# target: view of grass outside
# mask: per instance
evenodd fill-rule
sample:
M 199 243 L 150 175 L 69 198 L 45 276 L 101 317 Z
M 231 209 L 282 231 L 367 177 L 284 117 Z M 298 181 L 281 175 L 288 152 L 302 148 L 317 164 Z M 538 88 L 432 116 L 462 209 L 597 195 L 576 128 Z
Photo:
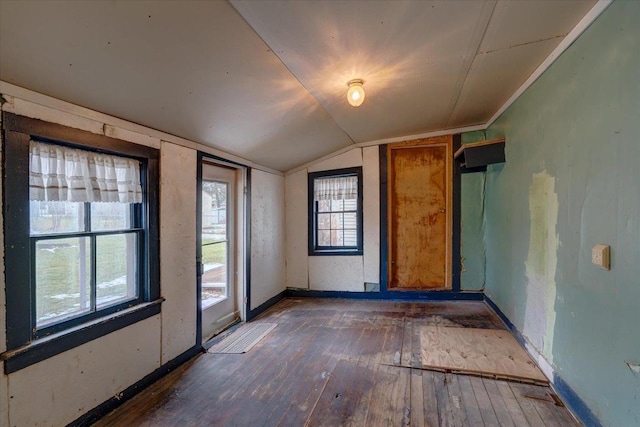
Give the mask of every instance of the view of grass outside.
M 88 302 L 81 306 L 81 294 L 89 295 L 90 273 L 90 268 L 86 269 L 85 277 L 81 279 L 81 259 L 85 260 L 85 267 L 91 260 L 89 238 L 84 237 L 41 241 L 37 243 L 36 250 L 36 316 L 38 325 L 56 317 L 60 313 L 67 315 L 75 315 L 89 310 Z
M 202 279 L 201 298 L 203 302 L 203 306 L 214 303 L 227 295 L 226 283 L 227 281 L 227 242 L 216 239 L 203 237 L 203 244 L 202 249 L 204 272 Z M 210 244 L 217 241 L 218 243 Z
M 216 239 L 208 238 L 203 238 L 202 241 L 203 244 L 202 249 L 202 260 L 203 264 L 216 263 L 222 264 L 226 264 L 227 261 L 226 256 L 226 242 L 215 244 L 209 244 L 216 241 Z
M 49 319 L 54 320 L 60 316 L 76 315 L 89 309 L 91 266 L 90 243 L 88 237 L 38 241 L 36 253 L 36 311 L 38 322 L 45 322 Z M 135 238 L 133 234 L 117 235 L 99 236 L 97 242 L 96 260 L 97 294 L 99 305 L 136 295 L 128 295 L 127 278 L 127 256 L 135 246 L 130 243 L 131 248 L 127 251 L 127 235 L 133 242 Z M 86 277 L 81 277 L 83 270 Z M 133 271 L 128 275 L 136 275 Z M 84 246 L 84 256 L 81 255 Z
M 38 240 L 36 244 L 35 264 L 36 282 L 36 312 L 37 326 L 41 327 L 90 310 L 92 264 L 91 237 L 70 237 L 68 238 Z M 135 297 L 137 276 L 135 264 L 137 249 L 135 233 L 96 236 L 96 303 L 98 308 Z M 85 203 L 59 202 L 44 202 L 32 201 L 30 205 L 32 235 L 81 232 L 85 230 L 84 217 Z M 91 230 L 119 230 L 129 228 L 130 205 L 115 203 L 92 203 L 91 208 Z

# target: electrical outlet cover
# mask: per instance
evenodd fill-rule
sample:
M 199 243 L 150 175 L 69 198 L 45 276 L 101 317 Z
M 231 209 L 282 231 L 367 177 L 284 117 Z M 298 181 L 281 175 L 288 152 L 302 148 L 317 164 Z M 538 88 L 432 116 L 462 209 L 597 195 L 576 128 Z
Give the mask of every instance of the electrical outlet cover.
M 593 247 L 592 252 L 592 263 L 602 268 L 609 270 L 610 268 L 610 246 L 601 244 L 598 244 Z

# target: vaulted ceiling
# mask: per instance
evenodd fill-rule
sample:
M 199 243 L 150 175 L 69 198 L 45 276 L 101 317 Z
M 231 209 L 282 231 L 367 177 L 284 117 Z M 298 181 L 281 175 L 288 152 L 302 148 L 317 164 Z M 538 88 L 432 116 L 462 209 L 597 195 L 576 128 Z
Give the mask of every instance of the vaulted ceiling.
M 284 171 L 352 144 L 480 124 L 490 119 L 595 4 L 596 0 L 532 1 L 478 0 L 438 1 L 230 1 L 158 1 L 18 2 L 0 1 L 0 80 L 229 152 L 269 167 Z M 367 97 L 362 107 L 352 108 L 345 101 L 348 80 L 363 78 Z

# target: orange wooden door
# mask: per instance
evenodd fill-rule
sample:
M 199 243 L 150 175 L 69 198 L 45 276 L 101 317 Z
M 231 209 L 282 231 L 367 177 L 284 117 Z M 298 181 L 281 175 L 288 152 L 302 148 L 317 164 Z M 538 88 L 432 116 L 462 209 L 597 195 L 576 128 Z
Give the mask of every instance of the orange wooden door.
M 389 147 L 388 156 L 389 188 L 389 288 L 422 289 L 450 289 L 451 207 L 451 184 L 452 180 L 451 155 L 451 136 L 419 141 L 420 145 L 407 145 L 407 143 Z

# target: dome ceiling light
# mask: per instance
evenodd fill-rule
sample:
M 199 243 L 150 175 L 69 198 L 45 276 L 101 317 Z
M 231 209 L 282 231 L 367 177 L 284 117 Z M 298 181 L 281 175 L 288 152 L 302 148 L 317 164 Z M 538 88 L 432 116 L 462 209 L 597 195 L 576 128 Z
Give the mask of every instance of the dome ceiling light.
M 365 96 L 365 92 L 363 86 L 363 79 L 353 79 L 347 83 L 349 88 L 347 94 L 347 99 L 350 105 L 354 107 L 359 107 L 364 102 Z

